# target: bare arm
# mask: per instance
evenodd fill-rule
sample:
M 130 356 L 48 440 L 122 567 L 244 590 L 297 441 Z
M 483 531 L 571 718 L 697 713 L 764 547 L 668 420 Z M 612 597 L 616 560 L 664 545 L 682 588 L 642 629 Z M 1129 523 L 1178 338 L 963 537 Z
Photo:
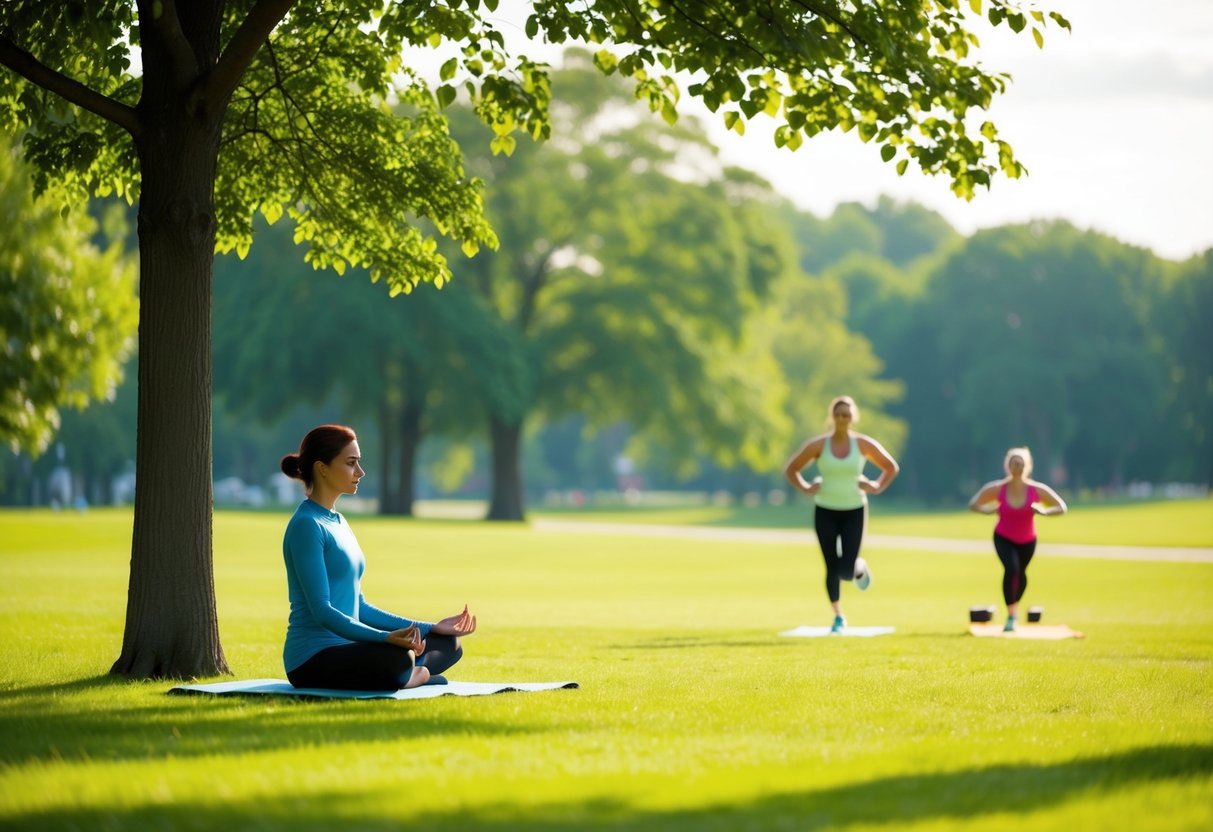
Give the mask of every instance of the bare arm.
M 785 478 L 796 489 L 806 494 L 814 494 L 820 489 L 819 479 L 811 483 L 805 480 L 801 471 L 820 456 L 824 443 L 824 436 L 819 436 L 807 440 L 801 447 L 789 460 L 785 466 Z
M 1039 497 L 1044 497 L 1036 502 L 1033 506 L 1034 511 L 1041 516 L 1054 516 L 1063 514 L 1068 511 L 1068 507 L 1064 500 L 1050 487 L 1040 482 L 1032 481 L 1032 485 L 1037 489 Z
M 982 514 L 993 514 L 997 509 L 997 493 L 1003 481 L 993 481 L 983 486 L 973 497 L 969 503 L 969 509 L 974 512 Z
M 857 439 L 860 451 L 867 459 L 881 469 L 881 475 L 874 482 L 861 477 L 860 488 L 867 493 L 874 495 L 882 493 L 897 476 L 900 470 L 898 463 L 883 447 L 879 442 L 867 436 L 859 435 Z

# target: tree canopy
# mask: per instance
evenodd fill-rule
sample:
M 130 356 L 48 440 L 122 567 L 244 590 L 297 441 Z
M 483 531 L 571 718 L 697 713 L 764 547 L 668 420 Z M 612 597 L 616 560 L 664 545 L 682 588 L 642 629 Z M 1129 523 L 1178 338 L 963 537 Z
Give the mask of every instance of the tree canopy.
M 19 161 L 11 147 L 0 148 L 0 401 L 0 440 L 16 450 L 41 452 L 59 427 L 62 408 L 82 408 L 92 401 L 112 399 L 122 376 L 122 366 L 133 350 L 138 307 L 135 291 L 135 264 L 123 251 L 119 233 L 112 233 L 110 242 L 88 211 L 75 211 L 64 217 L 47 203 L 35 201 L 28 167 Z

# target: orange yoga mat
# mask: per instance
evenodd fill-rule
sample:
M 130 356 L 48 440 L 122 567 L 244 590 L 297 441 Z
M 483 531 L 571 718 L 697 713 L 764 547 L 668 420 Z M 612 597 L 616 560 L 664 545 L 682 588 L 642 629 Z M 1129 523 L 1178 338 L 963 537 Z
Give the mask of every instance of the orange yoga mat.
M 1084 634 L 1065 625 L 1048 625 L 1042 624 L 1020 623 L 1015 631 L 1003 632 L 1003 623 L 977 623 L 969 625 L 969 631 L 973 636 L 1019 639 L 1057 640 L 1071 638 L 1083 638 Z

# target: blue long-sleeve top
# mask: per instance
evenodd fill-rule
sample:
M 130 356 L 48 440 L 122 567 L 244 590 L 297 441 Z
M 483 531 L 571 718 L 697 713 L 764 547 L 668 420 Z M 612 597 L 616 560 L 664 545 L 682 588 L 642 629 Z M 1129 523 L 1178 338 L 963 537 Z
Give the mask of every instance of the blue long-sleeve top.
M 307 499 L 297 509 L 287 526 L 283 543 L 290 611 L 283 655 L 285 669 L 289 672 L 297 668 L 323 649 L 353 642 L 385 642 L 390 631 L 416 625 L 424 639 L 433 624 L 392 615 L 369 604 L 362 595 L 360 581 L 365 569 L 365 558 L 350 527 L 341 514 Z

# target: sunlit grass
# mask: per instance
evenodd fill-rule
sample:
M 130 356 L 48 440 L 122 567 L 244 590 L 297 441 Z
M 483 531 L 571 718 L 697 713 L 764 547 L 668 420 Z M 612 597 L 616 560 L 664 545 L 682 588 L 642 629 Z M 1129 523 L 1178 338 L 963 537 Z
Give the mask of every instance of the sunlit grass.
M 873 639 L 781 639 L 776 633 L 801 623 L 828 624 L 819 556 L 811 547 L 593 536 L 478 523 L 352 519 L 370 563 L 363 589 L 384 607 L 432 619 L 469 603 L 482 622 L 453 678 L 492 681 L 578 680 L 580 690 L 405 702 L 307 702 L 169 697 L 165 682 L 128 683 L 104 675 L 120 647 L 129 554 L 129 512 L 0 514 L 0 827 L 37 829 L 582 829 L 871 829 L 956 830 L 1203 829 L 1213 827 L 1213 674 L 1213 565 L 1042 558 L 1032 566 L 1028 601 L 1046 606 L 1046 620 L 1086 632 L 1086 640 L 1040 642 L 975 639 L 965 633 L 968 605 L 998 602 L 1000 573 L 995 558 L 870 548 L 876 583 L 866 595 L 843 589 L 851 623 L 894 625 L 895 635 Z M 218 513 L 216 520 L 216 575 L 221 631 L 228 659 L 240 677 L 281 677 L 280 652 L 286 612 L 280 545 L 286 515 Z

